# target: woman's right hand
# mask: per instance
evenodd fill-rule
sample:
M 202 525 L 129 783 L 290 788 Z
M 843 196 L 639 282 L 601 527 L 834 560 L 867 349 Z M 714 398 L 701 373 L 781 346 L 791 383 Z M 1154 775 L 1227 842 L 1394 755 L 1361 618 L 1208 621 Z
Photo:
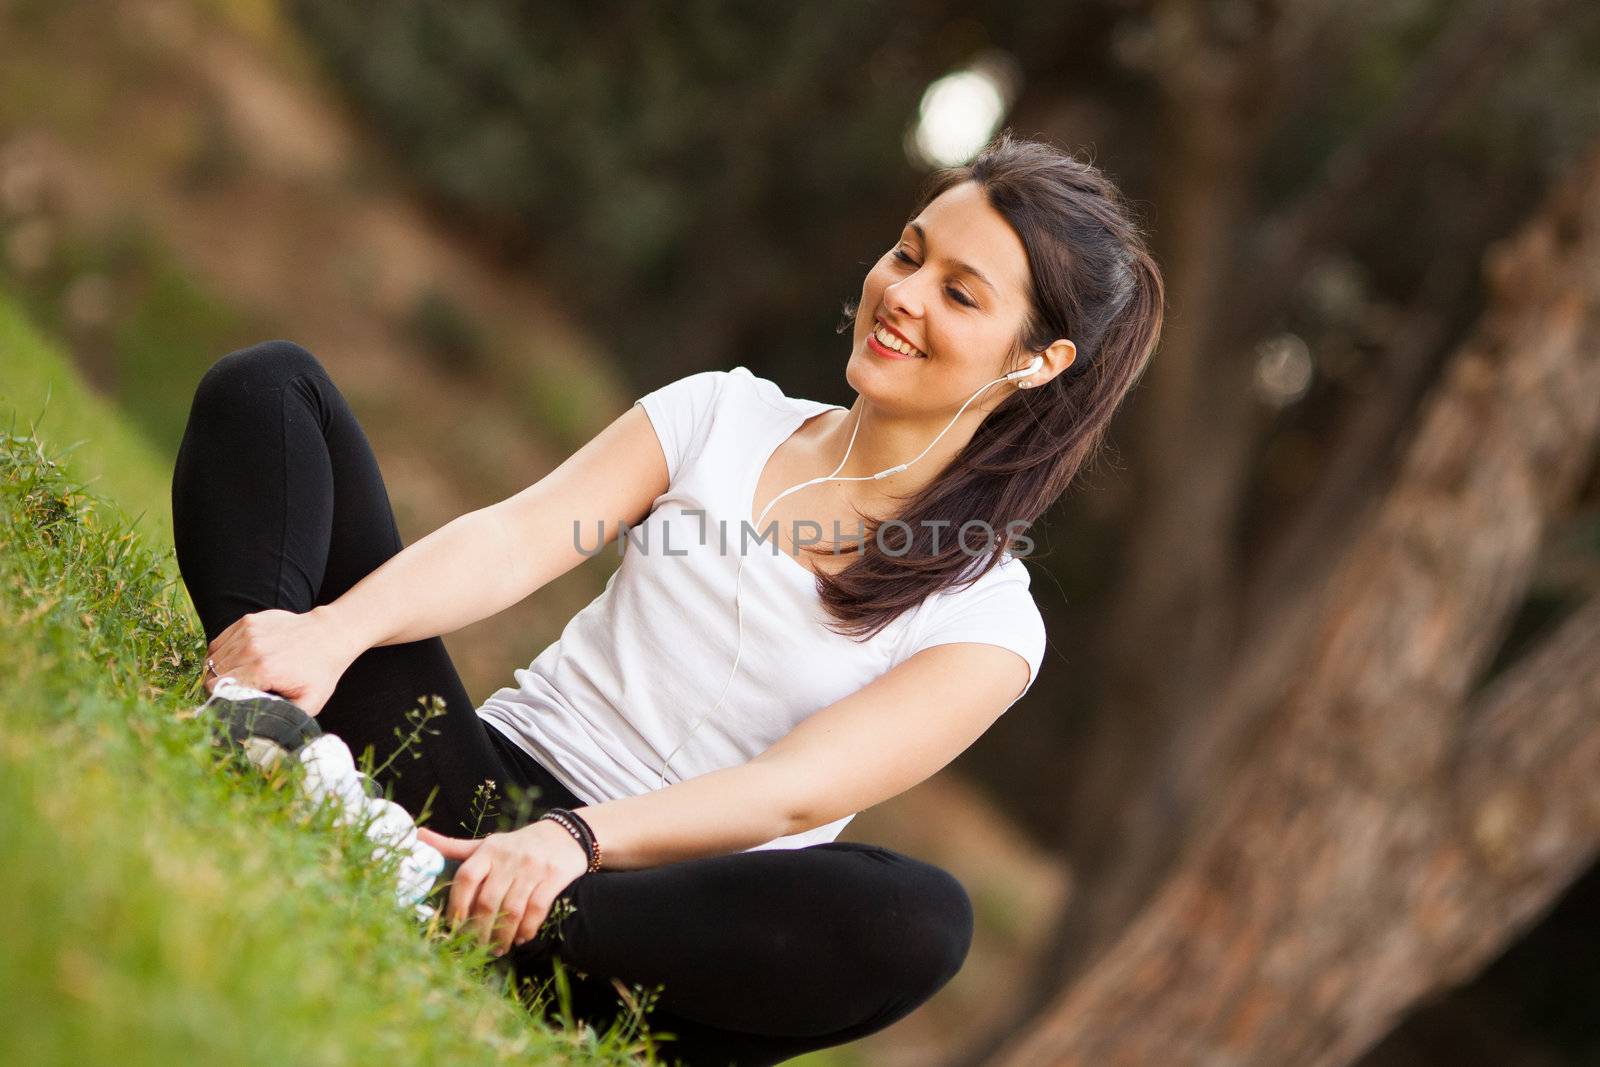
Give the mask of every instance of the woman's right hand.
M 313 716 L 318 714 L 331 696 L 340 677 L 362 650 L 350 648 L 348 638 L 320 606 L 302 614 L 276 608 L 248 614 L 235 621 L 209 644 L 207 652 L 216 672 L 206 671 L 205 688 L 209 694 L 221 676 L 231 676 L 245 685 L 279 694 Z

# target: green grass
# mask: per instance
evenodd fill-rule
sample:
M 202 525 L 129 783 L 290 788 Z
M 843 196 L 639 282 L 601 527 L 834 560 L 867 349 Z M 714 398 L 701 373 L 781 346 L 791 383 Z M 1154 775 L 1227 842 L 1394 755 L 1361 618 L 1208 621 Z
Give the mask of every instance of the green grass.
M 0 300 L 0 563 L 0 897 L 1 1064 L 205 1064 L 628 1063 L 646 1052 L 639 1035 L 562 1024 L 560 998 L 547 988 L 515 988 L 478 945 L 421 924 L 394 904 L 389 872 L 366 861 L 360 835 L 293 805 L 291 791 L 228 763 L 209 743 L 203 722 L 179 714 L 205 697 L 198 678 L 205 644 L 171 559 L 170 536 L 158 523 L 131 524 L 123 507 L 88 489 L 81 477 L 152 517 L 167 515 L 165 466 L 110 408 L 79 387 L 61 360 Z M 34 434 L 35 400 L 48 386 L 52 399 Z M 48 442 L 80 442 L 70 453 Z
M 228 763 L 210 746 L 203 722 L 179 716 L 205 695 L 197 683 L 204 642 L 189 620 L 183 593 L 115 508 L 81 491 L 30 434 L 7 434 L 0 446 L 0 702 L 6 712 L 0 740 L 0 878 L 0 998 L 11 1021 L 0 1029 L 0 1063 L 248 1064 L 629 1062 L 627 1034 L 551 1028 L 542 1018 L 550 990 L 514 990 L 477 945 L 420 924 L 393 904 L 390 872 L 363 860 L 362 837 L 294 806 L 292 792 Z

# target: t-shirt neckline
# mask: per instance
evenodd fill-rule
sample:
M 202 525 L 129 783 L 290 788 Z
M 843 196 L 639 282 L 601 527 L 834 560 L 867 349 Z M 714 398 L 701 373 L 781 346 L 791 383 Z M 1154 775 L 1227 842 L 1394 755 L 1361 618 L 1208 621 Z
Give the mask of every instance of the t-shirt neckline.
M 848 410 L 845 406 L 806 400 L 798 402 L 812 407 L 798 407 L 791 411 L 790 417 L 779 424 L 782 431 L 771 445 L 760 451 L 752 473 L 748 474 L 740 496 L 741 523 L 746 523 L 757 537 L 757 545 L 764 543 L 760 538 L 761 530 L 757 528 L 754 508 L 755 494 L 759 487 L 760 479 L 777 450 L 808 420 L 829 410 Z M 814 584 L 818 576 L 783 550 L 779 542 L 775 556 L 791 569 Z M 743 525 L 740 532 L 741 550 L 743 543 Z M 754 555 L 764 555 L 758 548 Z

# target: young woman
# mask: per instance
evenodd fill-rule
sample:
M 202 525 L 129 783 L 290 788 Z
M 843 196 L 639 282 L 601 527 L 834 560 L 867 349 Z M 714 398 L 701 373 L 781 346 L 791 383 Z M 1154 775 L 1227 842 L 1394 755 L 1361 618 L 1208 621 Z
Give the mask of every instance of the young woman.
M 289 341 L 268 342 L 225 355 L 201 378 L 175 469 L 173 500 L 178 562 L 209 639 L 208 691 L 223 674 L 291 699 L 356 750 L 392 751 L 404 712 L 436 693 L 449 712 L 384 782 L 413 815 L 431 803 L 430 843 L 461 863 L 447 908 L 531 977 L 543 974 L 554 954 L 581 973 L 579 1009 L 598 1024 L 618 1006 L 609 979 L 662 989 L 650 1026 L 679 1036 L 667 1053 L 690 1063 L 769 1063 L 878 1031 L 924 1003 L 962 967 L 972 936 L 972 906 L 960 883 L 943 869 L 879 846 L 834 840 L 852 815 L 918 784 L 962 752 L 1031 686 L 1044 656 L 1044 629 L 1016 548 L 1019 534 L 1055 501 L 1098 446 L 1113 412 L 1143 371 L 1161 330 L 1162 280 L 1116 189 L 1088 163 L 1004 133 L 969 165 L 939 172 L 846 311 L 854 334 L 844 376 L 857 397 L 849 409 L 791 398 L 743 368 L 694 374 L 650 393 L 550 474 L 517 495 L 459 518 L 403 550 L 378 468 L 363 432 L 319 361 Z M 470 701 L 439 637 L 514 604 L 618 538 L 629 528 L 617 574 L 551 646 L 480 706 Z M 599 843 L 599 870 L 576 832 L 548 819 L 472 839 L 473 791 L 487 779 L 577 813 Z

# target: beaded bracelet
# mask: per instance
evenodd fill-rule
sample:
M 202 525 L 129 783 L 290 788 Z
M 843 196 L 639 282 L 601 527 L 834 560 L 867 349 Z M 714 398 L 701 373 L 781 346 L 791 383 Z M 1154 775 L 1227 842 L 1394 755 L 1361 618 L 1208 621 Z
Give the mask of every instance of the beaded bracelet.
M 592 858 L 589 870 L 599 870 L 601 866 L 601 849 L 597 838 L 588 822 L 575 811 L 563 809 L 563 814 L 578 825 L 585 835 Z
M 599 870 L 601 866 L 601 849 L 596 836 L 586 820 L 570 809 L 553 809 L 555 813 L 554 820 L 568 828 L 578 840 L 580 844 L 590 856 L 590 862 L 587 871 L 591 872 Z
M 594 872 L 601 869 L 601 847 L 590 826 L 577 813 L 565 808 L 550 808 L 540 816 L 538 822 L 547 819 L 557 823 L 569 832 L 589 856 L 589 864 L 586 873 Z
M 593 869 L 593 851 L 587 837 L 579 827 L 570 819 L 566 815 L 565 809 L 550 809 L 540 816 L 538 821 L 552 821 L 564 829 L 578 842 L 580 846 L 589 857 L 589 867 Z

